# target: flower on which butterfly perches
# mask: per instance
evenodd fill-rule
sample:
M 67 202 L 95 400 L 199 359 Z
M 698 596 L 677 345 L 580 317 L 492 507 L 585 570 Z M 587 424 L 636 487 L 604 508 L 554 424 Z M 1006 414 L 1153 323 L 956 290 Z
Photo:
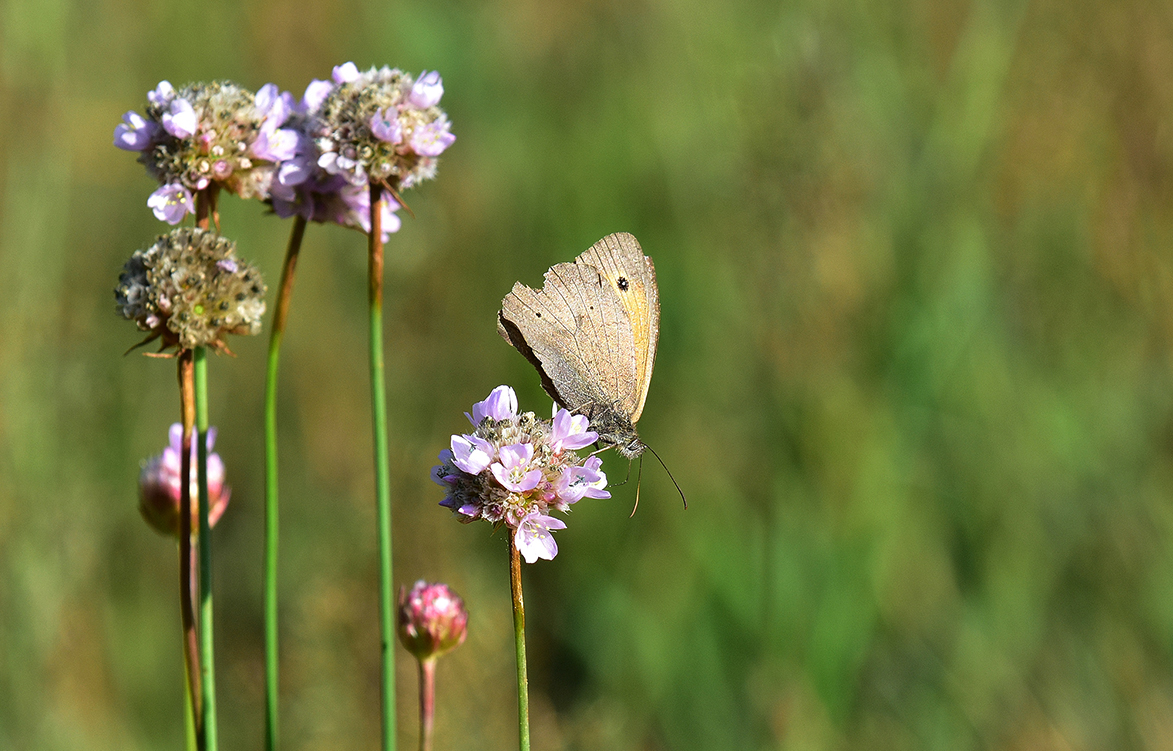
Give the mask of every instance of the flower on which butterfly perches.
M 512 528 L 516 547 L 528 563 L 553 559 L 559 550 L 551 533 L 566 526 L 562 520 L 550 515 L 550 511 L 568 512 L 573 504 L 584 498 L 609 498 L 606 475 L 601 470 L 601 459 L 592 455 L 583 460 L 576 452 L 598 440 L 586 417 L 556 407 L 551 420 L 538 419 L 532 412 L 518 414 L 516 393 L 509 386 L 499 386 L 483 401 L 475 404 L 467 416 L 475 431 L 452 436 L 450 448 L 439 454 L 440 464 L 433 469 L 433 480 L 446 489 L 447 495 L 440 505 L 450 508 L 462 523 L 480 519 Z
M 277 164 L 294 156 L 299 134 L 284 125 L 294 110 L 291 94 L 279 91 L 275 84 L 267 84 L 255 93 L 229 81 L 189 84 L 177 89 L 165 80 L 147 95 L 146 117 L 134 111 L 127 112 L 114 132 L 114 146 L 139 153 L 139 160 L 160 185 L 147 201 L 157 218 L 174 225 L 195 210 L 193 194 L 215 184 L 243 198 L 267 199 Z

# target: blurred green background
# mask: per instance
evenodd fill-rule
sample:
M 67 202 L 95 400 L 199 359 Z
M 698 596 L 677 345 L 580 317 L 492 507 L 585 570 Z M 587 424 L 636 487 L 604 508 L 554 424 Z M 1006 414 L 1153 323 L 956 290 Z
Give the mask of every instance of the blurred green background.
M 122 354 L 140 334 L 113 312 L 112 288 L 128 255 L 165 229 L 144 206 L 153 184 L 131 155 L 110 145 L 113 128 L 157 83 L 230 78 L 254 90 L 270 80 L 297 94 L 340 62 L 441 70 L 457 143 L 442 157 L 439 178 L 407 194 L 415 215 L 388 244 L 387 334 L 397 581 L 445 580 L 464 596 L 473 615 L 469 640 L 439 665 L 437 749 L 510 749 L 517 741 L 505 537 L 452 520 L 428 471 L 469 407 L 501 382 L 516 386 L 524 409 L 550 409 L 533 370 L 495 334 L 494 312 L 515 280 L 537 285 L 546 266 L 571 259 L 607 232 L 632 231 L 656 262 L 663 310 L 660 353 L 640 429 L 689 494 L 688 511 L 657 464 L 644 466 L 641 509 L 629 520 L 634 482 L 574 509 L 555 560 L 526 567 L 535 749 L 1173 749 L 1173 257 L 1173 5 L 1160 1 L 832 0 L 720 3 L 692 0 L 323 3 L 6 0 L 0 11 L 0 748 L 179 749 L 183 738 L 175 546 L 145 527 L 135 505 L 139 461 L 161 449 L 178 410 L 174 363 Z M 364 237 L 350 230 L 312 225 L 307 233 L 284 353 L 281 388 L 283 737 L 285 749 L 372 749 L 378 736 L 378 640 L 366 351 Z M 234 496 L 215 538 L 219 694 L 224 748 L 260 748 L 263 729 L 261 598 L 263 336 L 233 342 L 237 356 L 211 362 L 211 411 Z M 267 275 L 272 299 L 289 225 L 252 203 L 225 198 L 222 228 Z M 413 660 L 399 650 L 400 741 L 415 741 Z M 612 480 L 626 475 L 626 462 L 608 457 Z

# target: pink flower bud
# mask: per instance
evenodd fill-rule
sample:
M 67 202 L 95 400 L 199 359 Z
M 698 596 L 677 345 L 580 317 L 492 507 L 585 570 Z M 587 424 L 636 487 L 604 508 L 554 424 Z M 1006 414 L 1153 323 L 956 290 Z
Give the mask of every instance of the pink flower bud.
M 182 426 L 177 422 L 170 427 L 170 444 L 163 452 L 144 463 L 139 480 L 140 511 L 149 525 L 161 534 L 179 537 L 180 500 L 181 486 Z M 224 484 L 225 471 L 223 462 L 217 454 L 209 452 L 207 464 L 209 504 L 209 524 L 214 526 L 225 510 L 230 496 L 230 487 Z M 196 475 L 197 457 L 196 447 L 193 442 L 191 458 L 192 471 L 190 485 L 193 531 L 198 529 L 198 480 Z M 210 452 L 215 438 L 215 429 L 207 432 L 207 445 Z
M 434 659 L 463 643 L 467 633 L 468 613 L 461 598 L 453 593 L 444 583 L 428 584 L 420 579 L 409 592 L 405 587 L 400 586 L 398 602 L 398 635 L 403 646 L 420 660 Z

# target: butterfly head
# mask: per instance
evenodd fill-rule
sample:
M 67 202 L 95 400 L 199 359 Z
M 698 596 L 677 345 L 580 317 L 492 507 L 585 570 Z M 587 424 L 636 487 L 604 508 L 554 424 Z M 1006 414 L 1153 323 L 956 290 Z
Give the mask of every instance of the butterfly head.
M 626 458 L 633 459 L 639 456 L 645 451 L 646 447 L 639 438 L 638 434 L 631 420 L 624 415 L 612 409 L 596 410 L 590 417 L 590 426 L 599 436 L 598 443 L 603 446 L 614 446 L 619 453 Z

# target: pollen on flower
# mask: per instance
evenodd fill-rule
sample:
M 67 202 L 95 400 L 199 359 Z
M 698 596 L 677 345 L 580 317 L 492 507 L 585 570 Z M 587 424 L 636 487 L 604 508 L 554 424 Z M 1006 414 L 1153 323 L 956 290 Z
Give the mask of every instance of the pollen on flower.
M 235 243 L 215 233 L 195 228 L 183 228 L 160 236 L 148 248 L 136 251 L 125 265 L 115 292 L 117 307 L 122 316 L 135 321 L 140 329 L 162 339 L 163 348 L 174 346 L 184 350 L 198 346 L 224 347 L 225 334 L 259 334 L 265 306 L 264 295 L 266 288 L 259 273 L 253 266 L 235 258 Z
M 558 549 L 551 532 L 566 527 L 564 522 L 548 514 L 552 511 L 569 512 L 570 506 L 583 498 L 609 498 L 600 459 L 594 455 L 583 460 L 575 451 L 598 440 L 586 417 L 573 415 L 563 409 L 557 410 L 552 420 L 539 419 L 533 412 L 517 413 L 517 397 L 511 388 L 501 385 L 467 415 L 475 430 L 470 434 L 452 435 L 451 448 L 439 454 L 440 464 L 432 469 L 432 479 L 447 491 L 441 505 L 450 509 L 462 523 L 483 519 L 495 525 L 507 525 L 513 532 L 515 544 L 528 563 L 555 557 Z

